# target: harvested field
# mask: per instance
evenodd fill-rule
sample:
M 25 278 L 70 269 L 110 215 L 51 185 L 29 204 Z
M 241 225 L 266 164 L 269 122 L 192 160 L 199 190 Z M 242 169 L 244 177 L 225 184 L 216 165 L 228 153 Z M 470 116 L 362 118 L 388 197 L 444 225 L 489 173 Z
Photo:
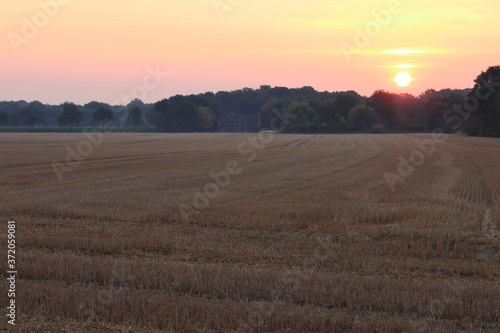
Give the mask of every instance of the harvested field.
M 7 221 L 17 221 L 17 272 L 18 332 L 429 332 L 500 332 L 500 139 L 453 136 L 438 139 L 430 134 L 382 135 L 164 134 L 109 134 L 88 138 L 81 134 L 0 134 L 1 244 L 6 249 Z M 1 275 L 5 282 L 6 260 L 1 260 Z M 5 315 L 0 327 L 7 329 Z

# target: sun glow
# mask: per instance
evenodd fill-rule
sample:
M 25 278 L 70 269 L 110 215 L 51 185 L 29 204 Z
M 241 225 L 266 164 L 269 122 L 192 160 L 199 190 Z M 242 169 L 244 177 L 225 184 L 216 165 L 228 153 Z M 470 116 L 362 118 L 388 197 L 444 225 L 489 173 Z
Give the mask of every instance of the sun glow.
M 409 68 L 413 68 L 416 66 L 412 65 L 408 65 L 405 64 L 401 65 L 396 65 L 392 67 L 396 68 L 405 69 Z
M 428 51 L 421 50 L 403 49 L 397 49 L 395 50 L 386 50 L 381 52 L 381 54 L 404 55 L 417 54 L 427 53 Z
M 407 73 L 405 72 L 401 72 L 394 79 L 397 85 L 401 87 L 405 87 L 409 85 L 412 81 L 412 80 L 411 76 Z

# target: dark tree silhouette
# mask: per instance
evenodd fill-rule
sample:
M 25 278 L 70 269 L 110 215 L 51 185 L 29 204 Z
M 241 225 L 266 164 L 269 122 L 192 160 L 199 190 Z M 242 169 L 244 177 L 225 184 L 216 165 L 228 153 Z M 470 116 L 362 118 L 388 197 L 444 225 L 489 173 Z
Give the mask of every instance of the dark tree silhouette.
M 34 126 L 41 123 L 41 119 L 35 115 L 33 114 L 29 114 L 28 117 L 23 120 L 23 124 L 24 123 L 28 125 L 31 126 L 32 133 L 34 130 Z
M 175 132 L 190 132 L 194 130 L 196 125 L 197 112 L 194 104 L 188 101 L 184 101 L 175 105 L 172 111 L 172 116 L 171 118 L 175 125 Z
M 8 124 L 8 120 L 9 118 L 8 114 L 1 110 L 0 111 L 0 125 L 6 125 Z
M 104 123 L 107 121 L 112 121 L 114 117 L 114 115 L 110 108 L 106 107 L 100 107 L 92 113 L 92 120 L 95 122 L 101 123 L 101 129 L 103 129 Z
M 39 102 L 35 101 L 28 104 L 28 105 L 21 107 L 15 116 L 17 119 L 17 125 L 25 125 L 28 118 L 32 118 L 33 121 L 35 117 L 39 120 L 36 124 L 42 124 L 45 119 L 45 111 L 44 113 L 45 106 Z M 29 117 L 33 115 L 34 117 Z
M 276 98 L 268 101 L 262 106 L 259 113 L 263 127 L 267 129 L 271 129 L 276 130 L 280 128 L 287 115 L 287 103 L 281 99 Z
M 25 101 L 0 101 L 0 108 L 9 118 L 7 123 L 11 126 L 21 126 L 31 113 L 39 118 L 42 126 L 69 125 L 71 131 L 73 126 L 81 122 L 85 126 L 90 126 L 99 121 L 127 118 L 129 124 L 134 126 L 134 131 L 145 119 L 159 131 L 166 132 L 186 132 L 214 130 L 219 119 L 225 114 L 246 115 L 260 115 L 261 130 L 268 128 L 295 133 L 333 133 L 346 132 L 348 128 L 348 121 L 353 130 L 367 129 L 368 120 L 357 116 L 359 109 L 348 119 L 349 111 L 358 106 L 367 106 L 376 110 L 375 114 L 383 119 L 384 131 L 430 131 L 440 128 L 449 133 L 464 131 L 470 135 L 487 136 L 500 136 L 500 66 L 494 66 L 481 73 L 474 81 L 475 85 L 472 89 L 443 89 L 438 91 L 430 89 L 416 97 L 410 94 L 398 94 L 380 90 L 374 92 L 370 98 L 364 97 L 353 91 L 333 92 L 316 90 L 309 86 L 298 88 L 276 87 L 261 85 L 259 89 L 246 88 L 230 91 L 208 92 L 194 95 L 176 95 L 153 104 L 147 104 L 137 99 L 125 106 L 113 106 L 95 101 L 85 104 L 80 111 L 74 103 L 65 103 L 59 106 L 43 104 L 37 101 L 29 103 Z M 0 124 L 6 124 L 5 115 L 0 113 Z M 370 113 L 364 112 L 365 116 L 369 117 Z M 457 104 L 463 111 L 456 108 Z
M 332 109 L 341 117 L 347 118 L 348 112 L 360 102 L 359 98 L 354 94 L 353 93 L 345 92 L 340 92 L 336 97 L 331 104 Z
M 196 108 L 197 114 L 196 125 L 200 130 L 205 131 L 209 129 L 213 126 L 213 116 L 212 114 L 208 108 L 203 106 L 199 106 Z
M 395 99 L 396 95 L 383 90 L 379 90 L 374 92 L 370 98 L 368 99 L 367 104 L 377 110 L 382 117 L 383 117 L 390 127 L 394 127 L 395 109 Z
M 128 106 L 129 112 L 127 120 L 128 123 L 133 125 L 133 129 L 134 133 L 136 131 L 136 127 L 139 126 L 143 125 L 144 123 L 142 115 L 142 111 L 139 105 L 137 104 L 131 104 Z
M 370 107 L 363 105 L 358 105 L 349 111 L 347 120 L 348 128 L 354 130 L 366 130 L 371 128 L 374 122 L 375 116 Z
M 62 113 L 57 117 L 57 120 L 60 126 L 67 125 L 69 125 L 70 131 L 71 133 L 72 131 L 72 126 L 79 124 L 82 120 L 83 116 L 76 104 L 70 102 L 66 102 L 61 105 L 63 109 Z
M 474 81 L 475 85 L 468 95 L 464 106 L 466 111 L 470 112 L 470 116 L 464 124 L 464 129 L 469 135 L 478 136 L 485 136 L 500 137 L 500 66 L 494 66 L 488 68 L 485 72 L 481 72 Z

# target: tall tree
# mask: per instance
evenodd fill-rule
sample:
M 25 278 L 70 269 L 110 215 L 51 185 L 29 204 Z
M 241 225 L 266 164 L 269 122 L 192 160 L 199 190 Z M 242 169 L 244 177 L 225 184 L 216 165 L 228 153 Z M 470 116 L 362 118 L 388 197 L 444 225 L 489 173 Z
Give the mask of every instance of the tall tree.
M 263 128 L 266 128 L 274 130 L 281 128 L 283 122 L 286 118 L 287 114 L 287 105 L 285 101 L 279 98 L 275 98 L 268 101 L 261 107 L 259 115 L 261 118 Z
M 163 131 L 168 131 L 170 125 L 168 117 L 168 113 L 170 112 L 171 108 L 171 102 L 167 99 L 163 99 L 155 103 L 147 115 L 148 121 L 154 125 L 158 130 Z
M 7 125 L 8 123 L 8 114 L 1 110 L 0 111 L 0 125 Z
M 34 130 L 34 126 L 41 123 L 41 119 L 37 116 L 33 114 L 29 114 L 28 117 L 23 120 L 23 124 L 24 123 L 28 125 L 31 126 L 32 133 Z
M 110 108 L 106 107 L 100 107 L 92 113 L 92 118 L 93 122 L 100 122 L 101 124 L 101 129 L 103 129 L 104 124 L 106 121 L 109 122 L 113 120 L 114 116 L 114 115 Z
M 32 102 L 25 106 L 21 107 L 16 116 L 15 116 L 18 120 L 18 125 L 26 124 L 25 120 L 26 120 L 32 116 L 37 116 L 35 117 L 39 119 L 38 125 L 44 122 L 46 118 L 45 115 L 44 108 L 45 110 L 45 105 L 44 105 L 39 102 L 35 101 L 36 102 Z M 33 117 L 30 118 L 34 119 Z
M 194 130 L 196 126 L 196 121 L 197 113 L 195 105 L 188 100 L 184 100 L 174 106 L 171 115 L 171 119 L 173 123 L 175 132 L 190 132 Z
M 297 133 L 300 132 L 313 132 L 317 131 L 317 127 L 314 125 L 313 121 L 315 117 L 315 111 L 310 107 L 308 102 L 304 101 L 294 101 L 289 105 L 287 117 L 285 122 L 284 131 L 287 132 Z
M 57 120 L 60 126 L 67 125 L 69 125 L 70 131 L 71 133 L 72 131 L 72 126 L 79 124 L 82 120 L 83 117 L 81 112 L 76 104 L 70 102 L 66 102 L 61 105 L 63 109 L 62 113 L 57 117 Z
M 134 133 L 136 131 L 136 127 L 144 124 L 143 118 L 142 115 L 142 111 L 139 105 L 137 104 L 131 104 L 127 107 L 129 108 L 129 112 L 127 120 L 128 123 L 133 125 L 133 129 Z
M 348 128 L 352 130 L 366 130 L 371 128 L 373 124 L 375 117 L 374 113 L 372 112 L 372 108 L 364 105 L 358 105 L 353 108 L 349 111 L 347 120 Z
M 339 107 L 337 99 L 330 99 L 324 104 L 319 108 L 318 116 L 316 120 L 319 129 L 323 132 L 343 132 L 347 130 L 347 124 L 345 119 L 348 114 L 349 109 L 345 112 L 345 116 L 341 116 L 339 112 Z M 351 108 L 355 106 L 358 101 L 357 98 L 355 103 L 349 103 L 349 105 L 352 105 Z M 340 107 L 340 112 L 344 113 L 341 109 L 345 106 Z M 340 98 L 343 99 L 343 97 Z
M 196 124 L 198 128 L 202 130 L 206 130 L 210 129 L 213 125 L 213 116 L 208 108 L 203 106 L 198 106 L 196 109 L 197 113 Z
M 500 66 L 494 66 L 489 68 L 476 77 L 475 84 L 468 96 L 468 100 L 470 104 L 467 111 L 470 112 L 470 117 L 465 123 L 464 130 L 470 135 L 500 137 Z
M 359 98 L 355 94 L 351 92 L 340 92 L 335 98 L 331 104 L 331 108 L 341 117 L 347 118 L 348 112 L 360 102 Z
M 379 113 L 389 125 L 390 127 L 394 127 L 395 113 L 395 94 L 393 94 L 383 90 L 379 90 L 374 92 L 367 102 L 368 106 L 372 107 L 378 111 Z
M 308 102 L 294 101 L 289 105 L 288 112 L 288 117 L 290 121 L 297 123 L 302 123 L 304 124 L 313 121 L 315 115 L 314 110 L 310 107 Z

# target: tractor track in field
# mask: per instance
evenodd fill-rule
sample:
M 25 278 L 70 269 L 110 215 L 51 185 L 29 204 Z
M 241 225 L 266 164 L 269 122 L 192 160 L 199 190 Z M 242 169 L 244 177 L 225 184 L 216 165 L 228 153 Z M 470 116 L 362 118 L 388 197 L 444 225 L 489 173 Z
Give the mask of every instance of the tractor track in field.
M 479 165 L 471 159 L 467 158 L 470 161 L 476 166 L 478 172 L 479 178 L 479 182 L 482 192 L 482 198 L 484 206 L 484 214 L 482 223 L 483 231 L 487 237 L 498 237 L 498 230 L 492 219 L 492 211 L 490 198 L 487 189 L 481 169 Z
M 273 149 L 271 150 L 279 149 L 283 149 L 294 148 L 299 147 L 306 143 L 315 139 L 319 138 L 319 135 L 315 135 L 315 136 L 308 137 L 306 138 L 293 140 L 292 142 L 288 142 L 284 144 L 280 145 L 266 147 L 265 149 Z

